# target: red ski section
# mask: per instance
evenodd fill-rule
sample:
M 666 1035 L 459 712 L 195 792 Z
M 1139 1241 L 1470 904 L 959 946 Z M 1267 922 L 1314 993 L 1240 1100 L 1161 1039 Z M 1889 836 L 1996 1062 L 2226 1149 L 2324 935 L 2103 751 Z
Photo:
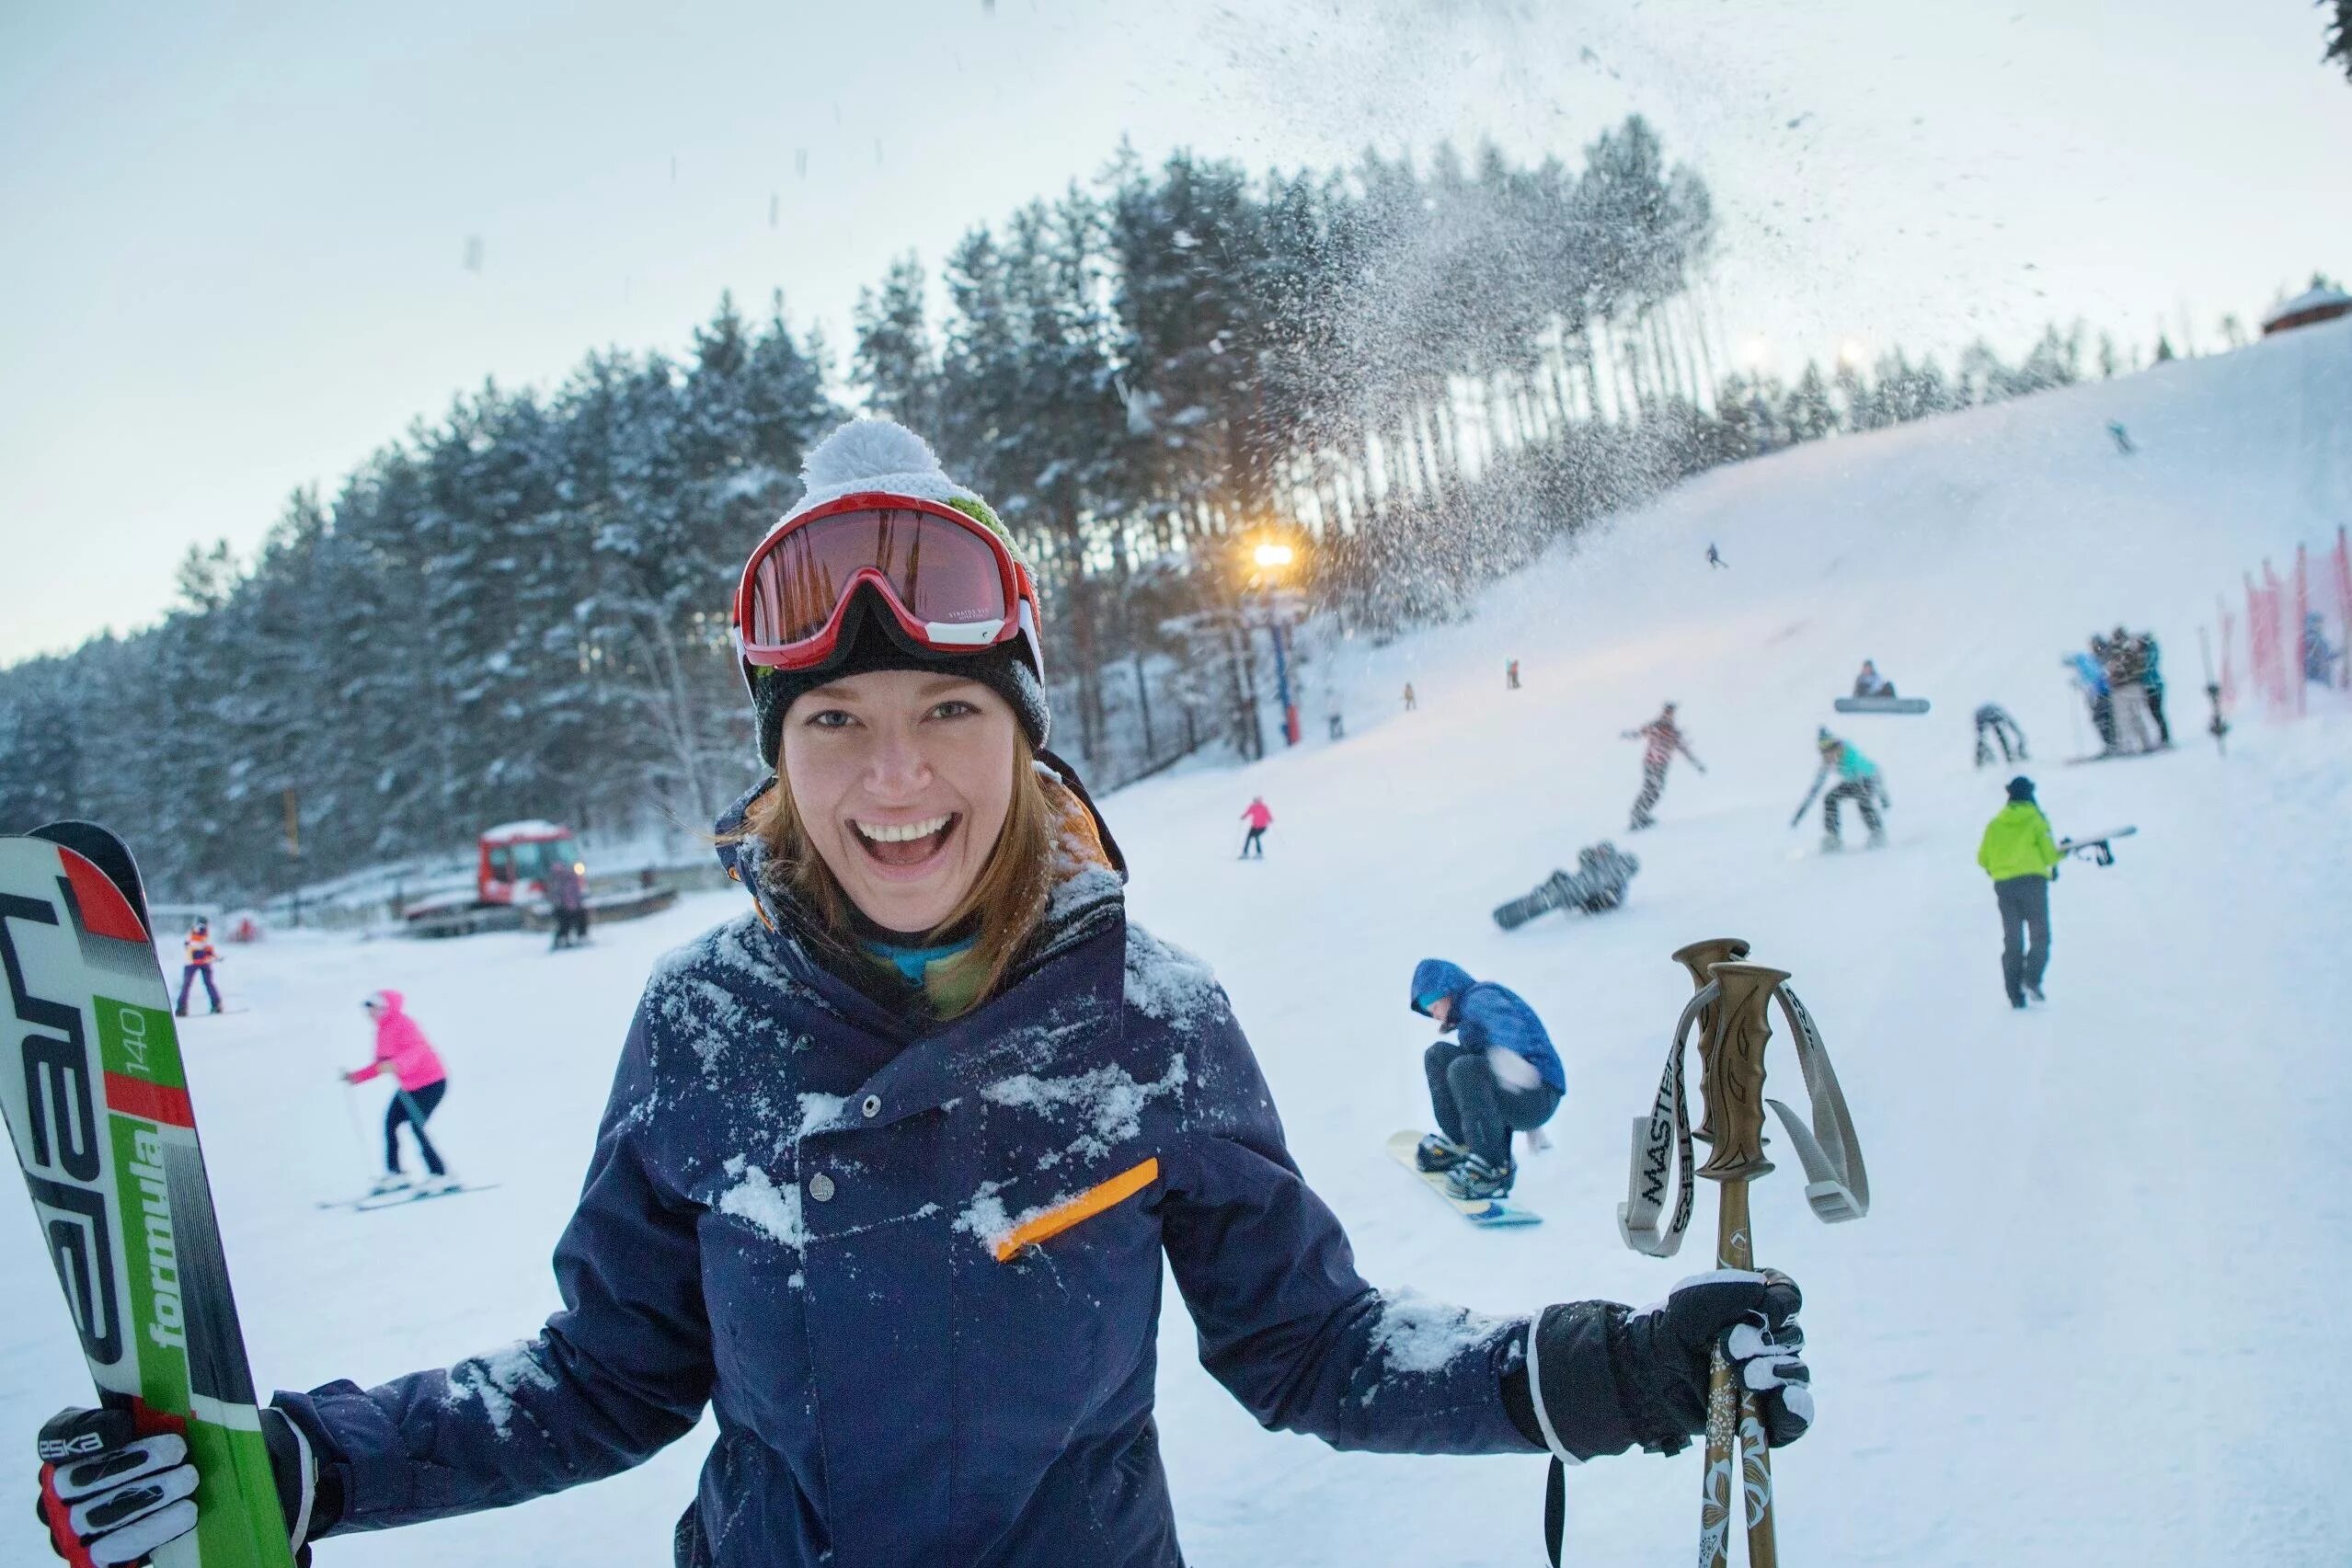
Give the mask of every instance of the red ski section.
M 185 1091 L 109 1071 L 104 1074 L 105 1098 L 109 1111 L 163 1124 L 193 1129 L 192 1104 Z
M 60 847 L 57 852 L 77 903 L 85 929 L 97 935 L 143 944 L 149 943 L 149 937 L 128 901 L 103 872 L 74 851 Z

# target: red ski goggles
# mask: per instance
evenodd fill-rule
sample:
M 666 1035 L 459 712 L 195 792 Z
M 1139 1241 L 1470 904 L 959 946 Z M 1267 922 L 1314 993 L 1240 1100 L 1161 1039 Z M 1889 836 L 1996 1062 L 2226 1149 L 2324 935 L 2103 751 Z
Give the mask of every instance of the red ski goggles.
M 751 554 L 735 596 L 730 614 L 739 653 L 747 665 L 797 670 L 820 666 L 835 653 L 855 590 L 870 584 L 912 644 L 947 656 L 982 651 L 1027 635 L 1031 661 L 1042 675 L 1037 592 L 1028 575 L 992 530 L 945 503 L 885 493 L 858 493 L 841 498 L 777 525 Z

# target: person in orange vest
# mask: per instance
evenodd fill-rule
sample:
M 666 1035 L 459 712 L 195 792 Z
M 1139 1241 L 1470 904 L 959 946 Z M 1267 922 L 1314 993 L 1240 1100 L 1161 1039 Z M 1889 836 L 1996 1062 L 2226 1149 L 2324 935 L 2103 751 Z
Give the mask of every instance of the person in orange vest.
M 187 1017 L 193 982 L 201 976 L 211 1004 L 211 1012 L 217 1014 L 223 1011 L 222 1001 L 212 974 L 217 955 L 209 933 L 209 921 L 200 916 L 194 922 L 185 940 L 186 961 L 176 1007 L 177 1016 Z

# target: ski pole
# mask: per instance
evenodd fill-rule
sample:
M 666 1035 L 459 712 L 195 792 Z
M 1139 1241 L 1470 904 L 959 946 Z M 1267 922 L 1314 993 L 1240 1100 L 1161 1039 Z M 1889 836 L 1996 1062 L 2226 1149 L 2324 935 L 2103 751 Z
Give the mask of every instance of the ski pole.
M 366 1174 L 373 1175 L 373 1162 L 370 1156 L 369 1144 L 364 1127 L 359 1114 L 353 1086 L 348 1078 L 340 1078 L 348 1118 L 353 1129 L 356 1149 L 361 1153 Z
M 1701 1096 L 1713 1154 L 1697 1173 L 1720 1184 L 1716 1266 L 1751 1272 L 1755 1266 L 1748 1188 L 1750 1181 L 1774 1169 L 1761 1152 L 1763 1119 L 1763 1052 L 1771 1033 L 1766 1008 L 1788 973 L 1761 965 L 1734 960 L 1711 965 L 1719 997 L 1704 1014 Z M 1753 1393 L 1736 1386 L 1729 1360 L 1720 1345 L 1713 1352 L 1707 1408 L 1707 1461 L 1703 1482 L 1701 1554 L 1702 1568 L 1722 1568 L 1727 1562 L 1734 1439 L 1739 1447 L 1750 1568 L 1777 1568 L 1769 1450 Z

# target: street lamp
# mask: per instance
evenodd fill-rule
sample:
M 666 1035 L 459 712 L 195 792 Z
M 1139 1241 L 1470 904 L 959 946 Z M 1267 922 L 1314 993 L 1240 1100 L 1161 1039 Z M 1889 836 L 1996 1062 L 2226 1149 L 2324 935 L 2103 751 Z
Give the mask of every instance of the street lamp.
M 1283 715 L 1283 731 L 1287 746 L 1296 746 L 1302 738 L 1301 724 L 1289 677 L 1286 610 L 1278 592 L 1267 593 L 1268 626 L 1277 664 L 1278 693 Z M 1296 553 L 1291 545 L 1273 539 L 1259 542 L 1252 550 L 1252 558 L 1258 570 L 1260 583 L 1271 588 L 1271 579 L 1279 579 L 1295 562 Z

